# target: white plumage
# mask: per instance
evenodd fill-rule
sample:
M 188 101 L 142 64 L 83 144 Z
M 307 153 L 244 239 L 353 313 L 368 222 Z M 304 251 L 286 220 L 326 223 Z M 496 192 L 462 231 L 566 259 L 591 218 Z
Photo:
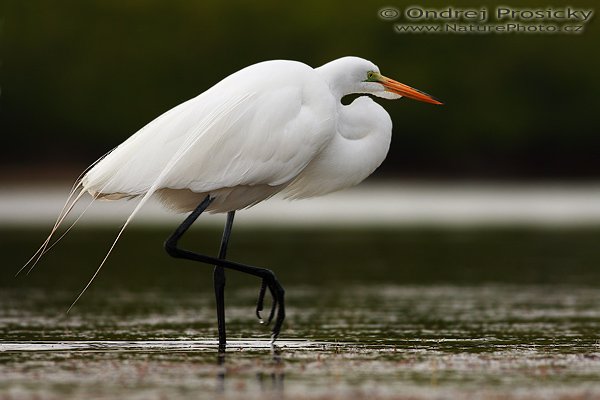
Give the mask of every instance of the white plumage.
M 93 195 L 109 200 L 156 193 L 167 206 L 178 211 L 190 211 L 208 194 L 215 198 L 209 209 L 213 212 L 224 212 L 249 207 L 283 190 L 292 198 L 317 196 L 357 184 L 373 172 L 382 163 L 389 147 L 392 127 L 391 120 L 385 110 L 367 97 L 360 97 L 348 106 L 342 105 L 340 101 L 345 92 L 337 90 L 337 73 L 353 75 L 348 65 L 358 66 L 360 76 L 366 78 L 367 71 L 378 71 L 377 67 L 368 61 L 349 56 L 316 69 L 295 61 L 267 61 L 250 66 L 231 75 L 200 95 L 168 111 L 145 126 L 96 164 L 82 179 L 83 187 Z

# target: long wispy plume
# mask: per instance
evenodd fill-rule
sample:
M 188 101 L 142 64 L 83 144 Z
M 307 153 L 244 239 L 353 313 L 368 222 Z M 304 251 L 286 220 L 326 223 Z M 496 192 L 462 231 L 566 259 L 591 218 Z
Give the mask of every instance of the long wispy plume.
M 164 180 L 181 159 L 189 152 L 202 136 L 226 117 L 231 117 L 230 113 L 236 109 L 241 104 L 254 94 L 245 94 L 245 95 L 233 97 L 216 107 L 209 113 L 190 131 L 185 140 L 150 187 L 144 194 L 121 228 L 103 260 L 88 282 L 76 298 L 68 309 L 67 314 L 71 310 L 87 290 L 95 279 L 111 254 L 124 231 L 139 211 L 152 195 L 164 184 Z M 238 119 L 234 117 L 227 120 L 229 127 Z
M 88 171 L 108 154 L 113 150 L 110 150 L 91 164 L 77 177 L 61 210 L 52 228 L 50 233 L 46 239 L 38 249 L 17 272 L 14 276 L 18 276 L 28 265 L 31 265 L 27 273 L 28 275 L 37 264 L 43 255 L 53 247 L 59 240 L 63 238 L 66 232 L 61 235 L 58 240 L 49 246 L 50 241 L 57 230 L 76 204 L 86 191 L 83 188 L 73 200 L 73 197 L 77 191 L 82 185 L 81 179 L 85 174 Z M 84 211 L 68 229 L 67 233 L 81 217 L 89 207 L 89 204 Z

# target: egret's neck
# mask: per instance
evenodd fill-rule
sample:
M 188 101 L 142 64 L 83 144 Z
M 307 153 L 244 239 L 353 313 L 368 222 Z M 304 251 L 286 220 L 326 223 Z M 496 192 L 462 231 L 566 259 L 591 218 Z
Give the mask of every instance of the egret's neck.
M 334 61 L 317 68 L 315 70 L 322 76 L 329 86 L 331 92 L 338 101 L 341 101 L 342 97 L 351 94 L 360 93 L 360 89 L 354 85 L 352 77 L 348 75 L 347 71 L 344 73 L 343 67 Z

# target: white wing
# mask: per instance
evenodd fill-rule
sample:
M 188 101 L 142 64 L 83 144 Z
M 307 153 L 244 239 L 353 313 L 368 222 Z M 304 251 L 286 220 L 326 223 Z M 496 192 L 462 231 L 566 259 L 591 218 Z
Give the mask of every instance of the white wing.
M 136 196 L 163 188 L 189 189 L 195 192 L 205 192 L 242 185 L 280 185 L 293 180 L 333 137 L 335 130 L 335 102 L 325 82 L 309 67 L 301 63 L 286 61 L 269 61 L 248 67 L 230 76 L 202 94 L 170 110 L 147 125 L 119 146 L 91 169 L 83 179 L 83 187 L 89 191 L 109 197 Z
M 107 254 L 90 280 L 73 303 L 71 308 L 88 288 L 103 266 L 125 229 L 151 195 L 161 188 L 188 189 L 200 193 L 243 185 L 263 185 L 278 186 L 293 180 L 335 135 L 335 102 L 325 81 L 311 68 L 301 63 L 289 61 L 269 61 L 248 67 L 230 76 L 200 95 L 172 109 L 151 122 L 115 149 L 86 173 L 81 182 L 83 188 L 97 197 L 143 196 L 122 227 Z

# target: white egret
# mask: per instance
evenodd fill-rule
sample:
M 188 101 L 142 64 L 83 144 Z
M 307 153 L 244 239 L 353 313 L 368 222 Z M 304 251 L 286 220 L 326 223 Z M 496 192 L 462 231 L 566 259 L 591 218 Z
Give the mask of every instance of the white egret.
M 106 257 L 111 251 L 125 228 L 151 195 L 155 195 L 168 207 L 176 211 L 192 212 L 165 243 L 166 250 L 173 257 L 195 260 L 215 266 L 214 276 L 219 332 L 219 350 L 225 350 L 224 289 L 225 282 L 224 267 L 262 278 L 256 313 L 260 320 L 266 289 L 274 299 L 267 324 L 275 317 L 272 333 L 273 341 L 278 336 L 285 316 L 284 291 L 272 271 L 224 260 L 235 211 L 252 206 L 280 192 L 293 199 L 322 195 L 358 184 L 367 177 L 382 163 L 389 149 L 393 122 L 383 107 L 367 96 L 358 97 L 348 105 L 342 105 L 341 99 L 348 94 L 368 94 L 388 99 L 409 98 L 435 104 L 443 104 L 431 96 L 382 75 L 375 63 L 356 57 L 343 57 L 314 69 L 300 62 L 281 60 L 266 61 L 249 66 L 227 77 L 206 91 L 166 112 L 145 126 L 93 165 L 77 182 L 49 237 L 30 261 L 37 261 L 47 250 L 51 237 L 82 194 L 87 191 L 96 199 L 112 200 L 137 197 L 141 199 L 121 230 Z M 218 259 L 179 248 L 177 242 L 203 211 L 228 214 Z M 85 292 L 105 262 L 106 258 L 75 301 Z

